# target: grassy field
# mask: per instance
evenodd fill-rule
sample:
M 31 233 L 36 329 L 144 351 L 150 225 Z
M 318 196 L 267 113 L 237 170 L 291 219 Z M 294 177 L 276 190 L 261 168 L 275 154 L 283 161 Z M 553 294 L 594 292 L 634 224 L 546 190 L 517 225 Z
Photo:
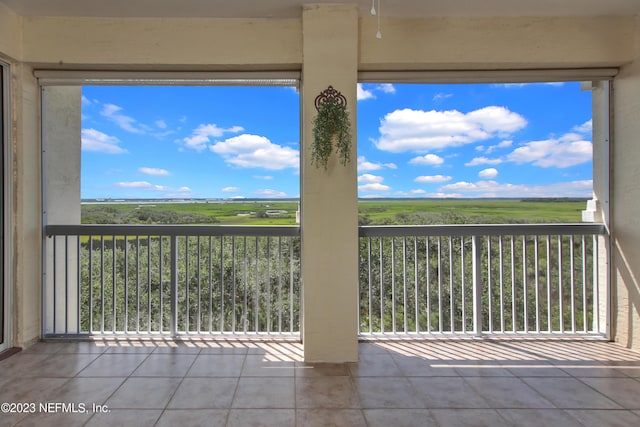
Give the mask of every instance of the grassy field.
M 494 223 L 527 222 L 581 222 L 581 212 L 586 206 L 585 200 L 565 200 L 561 199 L 535 200 L 502 199 L 498 200 L 474 199 L 454 200 L 414 199 L 402 200 L 360 200 L 359 205 L 360 223 L 365 224 Z M 297 201 L 234 201 L 221 203 L 217 202 L 137 204 L 133 203 L 113 204 L 96 203 L 82 205 L 82 223 L 173 223 L 243 225 L 294 225 L 298 206 Z M 268 212 L 276 210 L 287 211 L 276 216 Z

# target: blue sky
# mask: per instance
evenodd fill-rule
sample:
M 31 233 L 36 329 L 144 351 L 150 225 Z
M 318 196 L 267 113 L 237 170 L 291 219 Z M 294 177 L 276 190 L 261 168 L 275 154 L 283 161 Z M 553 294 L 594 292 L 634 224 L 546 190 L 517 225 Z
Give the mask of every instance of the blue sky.
M 361 197 L 591 197 L 592 190 L 591 93 L 580 89 L 580 83 L 554 83 L 492 85 L 464 84 L 453 85 L 367 84 L 358 86 L 358 186 Z M 300 127 L 299 95 L 292 87 L 211 87 L 96 86 L 83 88 L 82 131 L 82 198 L 274 198 L 299 196 Z

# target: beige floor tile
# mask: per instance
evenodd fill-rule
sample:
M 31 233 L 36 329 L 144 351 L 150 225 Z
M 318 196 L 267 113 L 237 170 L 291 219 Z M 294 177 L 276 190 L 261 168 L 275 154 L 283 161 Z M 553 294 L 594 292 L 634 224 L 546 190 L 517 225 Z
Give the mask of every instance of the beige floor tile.
M 22 377 L 33 369 L 47 361 L 52 356 L 49 354 L 20 352 L 0 362 L 0 378 L 5 377 Z
M 418 426 L 427 427 L 434 427 L 438 426 L 430 411 L 425 409 L 367 409 L 363 411 L 369 427 L 414 427 Z
M 295 408 L 294 383 L 294 378 L 267 378 L 241 377 L 239 381 L 238 385 L 232 405 L 233 408 Z
M 355 379 L 355 383 L 357 391 L 360 397 L 362 408 L 424 408 L 424 405 L 418 397 L 407 379 L 402 377 L 383 377 L 379 378 L 373 377 L 360 377 Z
M 367 427 L 367 423 L 361 410 L 353 409 L 298 409 L 296 412 L 296 426 L 301 427 L 341 427 L 345 426 L 352 427 Z
M 295 369 L 295 362 L 287 358 L 283 361 L 278 355 L 260 355 L 248 354 L 246 357 L 241 375 L 249 377 L 293 377 Z
M 31 427 L 54 426 L 76 427 L 84 426 L 85 424 L 93 414 L 92 412 L 80 413 L 39 413 L 30 415 L 22 420 L 16 427 Z
M 104 353 L 111 354 L 122 353 L 126 354 L 137 353 L 151 353 L 155 351 L 157 347 L 156 343 L 146 342 L 136 342 L 132 343 L 128 342 L 118 342 L 114 343 L 109 343 Z
M 23 350 L 24 353 L 32 353 L 51 354 L 56 353 L 62 350 L 66 347 L 72 343 L 54 342 L 39 342 Z
M 588 361 L 589 362 L 571 363 L 557 363 L 556 366 L 572 376 L 577 377 L 626 377 L 623 369 L 622 368 L 606 365 L 598 362 Z
M 629 378 L 582 378 L 579 380 L 588 385 L 617 403 L 626 409 L 640 410 L 640 381 Z
M 547 362 L 535 361 L 509 365 L 505 366 L 512 375 L 520 377 L 567 377 L 570 375 L 563 370 Z
M 557 409 L 499 409 L 498 412 L 502 417 L 517 427 L 544 427 L 548 426 L 569 427 L 582 427 L 578 421 L 563 410 Z
M 55 395 L 55 391 L 70 380 L 66 378 L 12 378 L 4 383 L 0 389 L 0 402 L 30 402 L 37 403 L 49 401 Z
M 412 377 L 420 376 L 421 377 L 444 376 L 458 376 L 458 372 L 445 361 L 431 359 L 427 359 L 419 357 L 393 354 L 393 358 L 396 364 L 399 368 L 403 376 Z
M 229 410 L 223 409 L 203 409 L 193 410 L 195 409 L 184 410 L 166 409 L 154 427 L 175 427 L 179 426 L 190 427 L 202 426 L 213 427 L 224 427 L 226 423 Z
M 568 409 L 622 409 L 619 405 L 609 399 L 576 379 L 572 378 L 522 378 L 525 382 L 536 390 L 554 405 L 559 408 Z
M 359 377 L 398 377 L 403 375 L 390 354 L 361 354 L 358 362 L 349 364 L 351 375 Z
M 576 419 L 586 427 L 630 427 L 640 425 L 640 417 L 631 411 L 619 410 L 566 410 L 570 415 Z
M 96 359 L 100 355 L 96 354 L 63 354 L 57 353 L 47 357 L 47 359 L 35 365 L 31 366 L 29 370 L 22 373 L 24 376 L 33 377 L 73 377 Z
M 503 409 L 530 408 L 553 408 L 553 405 L 525 383 L 518 378 L 500 377 L 471 377 L 464 380 L 487 401 L 490 407 Z
M 389 354 L 389 350 L 384 346 L 379 343 L 360 343 L 359 346 L 359 351 L 360 355 L 365 354 Z
M 100 341 L 80 341 L 78 342 L 72 342 L 64 343 L 59 353 L 64 353 L 66 354 L 73 353 L 103 354 L 109 348 L 107 343 Z
M 188 372 L 187 377 L 236 377 L 240 376 L 246 355 L 199 355 Z
M 150 354 L 131 375 L 137 377 L 184 377 L 197 357 L 195 355 L 172 354 Z
M 201 347 L 195 343 L 189 342 L 160 342 L 157 346 L 153 353 L 156 354 L 199 354 L 201 350 Z
M 349 376 L 349 368 L 347 364 L 343 363 L 312 363 L 296 362 L 295 367 L 295 377 L 314 377 L 337 376 Z
M 116 409 L 164 409 L 181 382 L 181 378 L 132 378 L 126 380 L 110 399 L 106 403 L 109 408 Z
M 295 410 L 291 409 L 232 409 L 229 414 L 227 427 L 275 427 L 295 427 Z
M 316 377 L 296 378 L 296 408 L 360 408 L 359 398 L 352 381 L 350 377 L 344 376 L 330 376 L 326 377 Z
M 513 427 L 510 423 L 500 416 L 497 411 L 490 409 L 433 409 L 431 413 L 440 426 L 473 427 L 497 427 L 508 426 Z
M 481 395 L 465 382 L 463 378 L 441 377 L 414 377 L 409 379 L 418 396 L 423 402 L 423 407 L 428 408 L 490 408 L 488 404 L 481 396 Z
M 120 386 L 125 380 L 125 378 L 72 378 L 54 392 L 49 401 L 55 402 L 74 403 L 85 403 L 87 408 L 90 408 L 92 404 L 103 404 Z
M 78 376 L 83 377 L 126 377 L 132 374 L 138 367 L 148 356 L 148 354 L 102 354 L 79 373 Z
M 169 403 L 168 408 L 175 409 L 204 409 L 229 408 L 231 404 L 238 380 L 235 378 L 185 378 Z
M 107 413 L 100 413 L 96 414 L 90 419 L 86 425 L 86 427 L 128 427 L 132 426 L 139 427 L 153 427 L 161 415 L 163 410 L 128 409 L 114 409 Z
M 494 361 L 472 360 L 474 361 L 455 362 L 450 364 L 460 376 L 479 377 L 512 377 L 513 375 L 505 366 L 498 362 Z

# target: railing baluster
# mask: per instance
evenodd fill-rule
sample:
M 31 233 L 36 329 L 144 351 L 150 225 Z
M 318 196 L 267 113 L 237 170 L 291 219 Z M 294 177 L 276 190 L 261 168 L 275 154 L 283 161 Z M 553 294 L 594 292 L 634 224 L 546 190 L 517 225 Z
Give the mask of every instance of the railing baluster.
M 539 295 L 539 236 L 535 234 L 534 239 L 534 252 L 535 274 L 535 301 L 536 323 L 536 332 L 539 333 L 541 329 L 540 324 L 540 318 Z
M 151 304 L 152 297 L 151 276 L 151 237 L 150 234 L 147 238 L 147 332 L 151 333 L 152 330 L 151 325 L 152 321 Z M 114 240 L 114 246 L 115 242 Z M 114 247 L 115 252 L 115 246 Z
M 571 332 L 574 333 L 576 329 L 575 308 L 575 272 L 574 243 L 574 237 L 572 234 L 570 237 L 570 285 L 571 307 Z
M 171 291 L 170 295 L 171 305 L 171 335 L 176 337 L 178 330 L 178 283 L 179 279 L 178 274 L 178 236 L 171 236 Z
M 454 270 L 453 245 L 453 239 L 450 235 L 448 239 L 449 245 L 449 291 L 450 329 L 451 333 L 455 332 L 455 299 L 453 282 Z
M 105 309 L 104 305 L 105 289 L 105 281 L 104 272 L 105 268 L 104 259 L 104 250 L 105 252 L 104 243 L 104 236 L 101 236 L 101 251 L 100 255 L 101 265 L 101 311 L 100 309 L 101 316 L 100 331 L 103 335 L 105 331 Z M 55 294 L 54 297 L 55 300 Z M 54 327 L 55 330 L 55 324 Z
M 282 287 L 282 277 L 283 273 L 282 266 L 283 248 L 282 243 L 282 238 L 280 235 L 278 238 L 278 299 L 277 297 L 278 305 L 278 332 L 282 334 L 282 318 L 283 310 Z
M 140 332 L 140 238 L 139 234 L 136 238 L 136 333 L 139 334 Z
M 510 243 L 511 251 L 510 255 L 511 261 L 511 283 L 512 287 L 511 291 L 512 319 L 512 332 L 516 333 L 517 329 L 516 304 L 517 303 L 516 294 L 516 290 L 515 255 L 515 244 L 514 237 L 512 234 L 510 237 Z
M 552 283 L 551 270 L 551 235 L 546 236 L 547 241 L 546 246 L 546 260 L 547 270 L 546 274 L 547 296 L 547 310 L 548 324 L 548 328 L 547 332 L 551 333 L 553 329 L 552 318 L 552 296 L 551 287 Z
M 392 292 L 391 294 L 392 316 L 392 332 L 395 334 L 397 330 L 396 327 L 396 290 L 395 286 L 396 274 L 395 268 L 396 264 L 395 257 L 395 238 L 391 238 L 391 288 Z
M 371 264 L 372 260 L 372 256 L 371 237 L 367 238 L 368 260 L 368 310 L 369 332 L 370 334 L 373 333 L 373 322 L 372 315 L 373 317 L 372 300 L 373 294 L 372 290 L 373 282 L 372 284 L 373 273 L 373 269 Z M 360 322 L 357 323 L 360 325 Z
M 443 292 L 442 267 L 442 259 L 441 240 L 441 236 L 438 236 L 437 246 L 438 248 L 438 269 L 437 273 L 438 275 L 438 302 L 439 324 L 439 332 L 442 333 L 443 331 L 443 308 L 442 304 Z
M 491 263 L 491 236 L 487 236 L 487 278 L 488 312 L 489 315 L 488 320 L 488 329 L 491 334 L 494 330 L 493 323 L 493 315 L 492 292 L 492 286 Z
M 189 334 L 190 326 L 190 277 L 189 260 L 189 256 L 190 236 L 185 236 L 185 327 L 184 332 Z
M 562 277 L 563 273 L 562 268 L 563 259 L 562 252 L 562 236 L 558 235 L 558 283 L 559 289 L 558 293 L 559 303 L 559 328 L 561 333 L 564 333 L 564 312 L 563 289 L 563 282 Z
M 465 265 L 465 240 L 464 236 L 461 236 L 461 301 L 462 323 L 462 332 L 465 333 L 467 332 L 466 319 L 466 288 Z
M 158 331 L 162 333 L 164 330 L 164 312 L 163 308 L 164 303 L 163 298 L 163 257 L 163 235 L 158 236 L 159 252 L 159 264 L 158 268 L 159 272 L 159 310 Z M 125 237 L 125 259 L 127 259 L 126 252 L 128 245 L 126 235 Z M 126 278 L 127 274 L 125 273 L 125 289 L 126 287 Z M 125 270 L 127 263 L 125 260 Z
M 587 319 L 588 315 L 587 296 L 587 261 L 586 244 L 586 240 L 584 234 L 581 237 L 582 261 L 582 295 L 583 299 L 582 303 L 583 307 L 582 306 L 583 327 L 582 332 L 587 333 L 588 331 L 588 324 Z
M 523 234 L 522 239 L 522 259 L 523 267 L 522 265 L 523 289 L 523 312 L 524 332 L 527 333 L 529 332 L 528 317 L 528 295 L 527 260 L 527 242 L 526 240 L 527 236 Z
M 500 292 L 499 296 L 500 300 L 500 332 L 502 333 L 506 332 L 505 324 L 504 301 L 504 276 L 503 253 L 503 237 L 499 235 L 499 260 L 500 266 L 499 270 Z
M 197 236 L 196 245 L 197 243 L 197 264 L 196 262 L 197 270 L 197 302 L 196 311 L 197 315 L 196 324 L 196 329 L 197 333 L 201 333 L 201 307 L 202 303 L 201 298 L 201 250 L 200 243 L 201 245 L 200 236 Z
M 243 332 L 246 333 L 247 331 L 247 326 L 249 321 L 247 315 L 248 317 L 248 267 L 247 262 L 248 264 L 247 253 L 247 238 L 248 237 L 244 236 L 244 257 L 243 261 L 244 277 L 244 301 L 242 315 L 241 319 L 242 323 Z
M 213 334 L 213 316 L 214 318 L 213 301 L 213 240 L 212 236 L 208 236 L 209 248 L 208 262 L 209 292 L 209 323 L 208 332 Z M 219 329 L 220 333 L 224 332 L 224 322 L 225 318 L 224 303 L 224 261 L 223 256 L 224 240 L 224 236 L 220 236 L 220 258 L 221 256 L 220 269 L 220 325 Z
M 93 312 L 94 310 L 93 293 L 93 235 L 89 235 L 89 296 L 88 331 L 90 334 L 94 332 L 93 323 Z
M 481 250 L 478 236 L 472 236 L 473 276 L 473 289 L 474 307 L 473 311 L 474 317 L 474 329 L 476 337 L 481 337 L 483 333 L 482 316 L 482 292 L 481 269 Z
M 414 287 L 415 297 L 414 301 L 415 305 L 415 332 L 419 334 L 419 313 L 420 309 L 419 305 L 419 268 L 418 245 L 418 237 L 414 235 Z
M 384 325 L 384 303 L 385 299 L 384 290 L 384 268 L 383 270 L 384 264 L 383 260 L 384 256 L 383 248 L 384 250 L 383 238 L 381 237 L 379 242 L 380 244 L 379 258 L 380 262 L 380 320 L 380 332 L 383 333 L 385 332 Z
M 116 325 L 117 319 L 116 311 L 117 295 L 116 290 L 117 286 L 116 265 L 116 260 L 117 244 L 116 237 L 114 234 L 112 237 L 112 291 L 112 331 L 115 335 L 117 329 Z
M 430 239 L 428 236 L 425 238 L 426 242 L 426 248 L 425 252 L 426 260 L 426 290 L 427 294 L 426 298 L 427 308 L 427 332 L 430 333 L 432 332 L 431 319 L 431 299 L 430 301 L 431 294 L 430 287 L 431 289 L 430 270 Z
M 64 240 L 65 252 L 64 262 L 65 264 L 64 274 L 65 292 L 65 334 L 69 333 L 68 323 L 69 307 L 68 303 L 69 301 L 69 278 L 68 263 L 69 259 L 68 250 L 68 236 L 65 236 Z
M 406 237 L 403 237 L 403 312 L 403 316 L 404 320 L 403 325 L 403 332 L 406 333 L 408 332 L 408 315 L 407 311 L 408 307 L 407 284 L 407 271 L 406 266 L 407 262 L 406 253 Z

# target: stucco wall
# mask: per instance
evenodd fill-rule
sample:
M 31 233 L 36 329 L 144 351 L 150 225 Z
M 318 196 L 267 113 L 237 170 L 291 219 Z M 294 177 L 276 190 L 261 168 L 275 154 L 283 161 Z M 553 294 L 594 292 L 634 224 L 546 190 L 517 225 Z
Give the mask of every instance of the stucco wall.
M 21 24 L 21 18 L 10 10 L 5 5 L 0 3 L 0 54 L 12 58 L 17 59 L 21 58 L 22 37 Z
M 638 220 L 640 213 L 640 140 L 640 75 L 640 28 L 637 29 L 636 46 L 637 59 L 631 64 L 622 67 L 614 83 L 614 135 L 612 149 L 613 169 L 612 184 L 613 188 L 612 201 L 612 279 L 614 334 L 614 339 L 629 347 L 640 350 L 640 224 Z
M 633 18 L 512 18 L 383 20 L 381 24 L 383 36 L 381 40 L 375 39 L 376 23 L 374 18 L 362 18 L 360 26 L 360 69 L 368 70 L 391 69 L 442 69 L 489 69 L 587 67 L 616 66 L 631 61 L 635 23 Z
M 158 65 L 179 65 L 191 69 L 221 68 L 242 69 L 264 68 L 299 69 L 301 61 L 301 24 L 299 20 L 183 19 L 141 19 L 36 17 L 38 18 L 24 18 L 24 60 L 36 64 L 50 64 L 60 67 L 84 66 L 94 64 L 138 69 Z

